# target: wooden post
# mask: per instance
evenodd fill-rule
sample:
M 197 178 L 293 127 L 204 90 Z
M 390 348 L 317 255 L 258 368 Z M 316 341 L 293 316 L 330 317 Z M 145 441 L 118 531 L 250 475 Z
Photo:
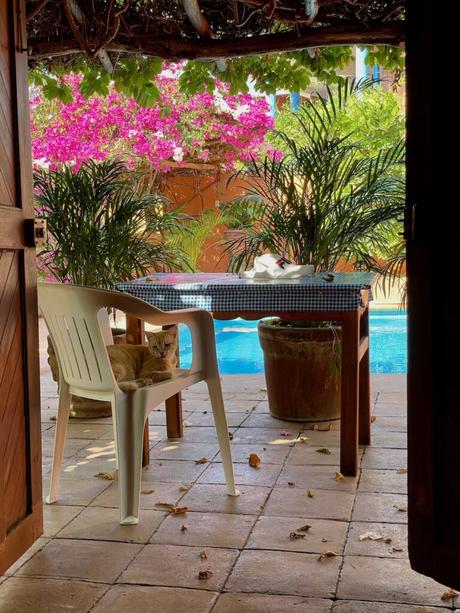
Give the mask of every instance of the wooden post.
M 179 438 L 183 437 L 183 425 L 182 402 L 182 395 L 180 391 L 179 393 L 165 400 L 167 434 L 168 438 Z M 179 367 L 179 340 L 177 340 L 177 367 Z M 163 329 L 171 328 L 173 326 L 163 326 Z
M 363 342 L 367 337 L 367 349 L 362 356 L 359 365 L 359 444 L 368 446 L 371 442 L 371 410 L 370 387 L 370 373 L 369 338 L 369 306 L 367 304 L 360 318 L 360 341 Z
M 144 344 L 145 340 L 145 335 L 144 322 L 136 317 L 126 314 L 126 324 L 127 342 L 131 344 Z M 142 465 L 145 467 L 149 465 L 150 459 L 149 434 L 149 423 L 147 418 L 144 429 L 143 446 L 143 454 Z
M 356 311 L 342 314 L 342 358 L 341 381 L 341 424 L 340 447 L 340 460 L 341 472 L 347 476 L 356 476 L 358 468 L 358 404 L 359 382 L 359 362 L 360 312 Z

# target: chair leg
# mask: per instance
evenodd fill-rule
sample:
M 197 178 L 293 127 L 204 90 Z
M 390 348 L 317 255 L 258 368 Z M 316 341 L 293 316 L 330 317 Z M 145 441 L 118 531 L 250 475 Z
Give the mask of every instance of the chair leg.
M 64 450 L 66 434 L 69 417 L 71 400 L 71 396 L 68 385 L 64 382 L 60 382 L 59 387 L 59 400 L 58 411 L 56 423 L 53 462 L 49 494 L 45 500 L 48 505 L 56 502 L 58 495 L 61 468 Z
M 145 419 L 145 409 L 138 394 L 134 393 L 122 398 L 117 398 L 115 402 L 116 424 L 116 441 L 118 464 L 118 476 L 120 500 L 120 524 L 125 525 L 138 524 L 139 515 L 143 442 L 143 434 Z
M 229 437 L 228 432 L 228 428 L 220 382 L 219 378 L 213 378 L 206 381 L 208 387 L 218 439 L 223 465 L 227 488 L 227 493 L 232 496 L 238 496 L 239 493 L 235 486 L 233 466 Z

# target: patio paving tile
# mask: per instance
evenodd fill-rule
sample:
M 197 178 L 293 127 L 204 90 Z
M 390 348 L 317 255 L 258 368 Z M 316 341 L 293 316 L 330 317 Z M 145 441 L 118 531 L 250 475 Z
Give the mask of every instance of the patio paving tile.
M 234 398 L 225 400 L 225 409 L 226 413 L 236 412 L 239 413 L 250 413 L 262 401 L 254 399 L 242 399 L 235 397 Z M 207 399 L 199 408 L 200 412 L 201 411 L 207 410 L 208 412 L 213 411 L 209 400 Z
M 159 459 L 186 460 L 196 460 L 205 457 L 212 461 L 219 449 L 217 442 L 214 444 L 183 442 L 179 440 L 174 441 L 162 441 L 156 444 L 152 450 L 150 456 L 152 460 Z
M 345 555 L 362 556 L 369 556 L 395 558 L 407 558 L 407 525 L 403 524 L 352 522 L 350 525 L 345 551 Z M 373 532 L 384 537 L 382 540 L 370 540 L 372 539 L 359 540 L 360 536 L 369 532 Z M 403 551 L 394 551 L 393 547 L 397 548 L 402 547 Z M 391 538 L 391 543 L 384 543 L 386 538 Z
M 243 548 L 257 516 L 219 513 L 207 513 L 189 512 L 181 516 L 168 516 L 149 541 L 153 543 L 207 547 L 236 548 Z
M 183 442 L 197 443 L 206 443 L 208 444 L 217 443 L 217 436 L 216 431 L 214 426 L 186 426 L 184 429 L 184 435 L 183 439 L 167 439 L 165 433 L 161 436 L 161 440 L 166 441 L 183 440 Z M 235 429 L 229 426 L 229 431 L 233 432 Z
M 234 474 L 236 485 L 252 485 L 273 486 L 275 483 L 281 471 L 282 465 L 272 464 L 261 465 L 255 468 L 246 463 L 236 463 L 234 466 Z M 225 478 L 222 463 L 213 463 L 206 468 L 196 483 L 212 483 L 221 484 L 225 483 Z
M 331 601 L 323 599 L 309 598 L 293 596 L 284 596 L 255 594 L 233 593 L 225 593 L 220 595 L 214 608 L 212 613 L 284 613 L 294 611 L 297 613 L 329 613 L 331 608 Z
M 181 460 L 153 460 L 147 468 L 143 470 L 142 479 L 146 481 L 152 480 L 164 482 L 181 482 L 188 483 L 196 480 L 206 468 L 206 464 L 196 464 L 195 461 Z M 196 459 L 200 459 L 203 455 L 199 455 Z
M 192 426 L 206 426 L 215 427 L 215 423 L 212 410 L 204 412 L 200 410 L 192 413 L 187 417 L 187 422 Z M 228 427 L 239 427 L 248 417 L 248 413 L 230 412 L 226 415 Z
M 378 522 L 391 523 L 407 523 L 407 513 L 398 509 L 407 509 L 407 496 L 396 494 L 358 492 L 353 510 L 352 521 Z
M 148 509 L 155 510 L 155 503 L 160 502 L 169 502 L 175 505 L 184 494 L 180 489 L 180 483 L 165 483 L 153 481 L 149 482 L 143 481 L 141 485 L 141 496 L 140 505 L 141 509 Z M 108 488 L 91 502 L 91 506 L 119 508 L 119 491 L 117 482 L 111 482 Z
M 296 443 L 291 452 L 286 462 L 287 465 L 301 466 L 318 465 L 338 465 L 340 462 L 340 447 L 336 446 L 327 447 L 331 454 L 318 453 L 317 449 L 321 448 L 316 445 L 312 445 L 309 440 L 305 443 Z
M 80 581 L 65 581 L 50 579 L 40 579 L 17 577 L 12 577 L 0 586 L 0 612 L 5 613 L 53 613 L 61 611 L 80 613 L 86 613 L 104 593 L 107 589 L 106 585 Z
M 93 506 L 87 508 L 83 511 L 65 527 L 58 533 L 58 538 L 99 540 L 108 541 L 117 541 L 129 543 L 147 543 L 154 531 L 161 523 L 165 517 L 165 513 L 159 511 L 147 510 L 141 510 L 138 524 L 129 526 L 119 524 L 119 508 L 106 508 Z
M 286 421 L 275 418 L 270 415 L 267 409 L 267 413 L 254 413 L 248 416 L 242 425 L 242 427 L 283 429 L 295 431 L 300 431 L 305 429 L 305 422 L 298 422 Z
M 372 613 L 440 613 L 451 610 L 444 607 L 438 608 L 413 605 L 390 604 L 374 602 L 356 601 L 338 601 L 333 604 L 332 613 L 368 613 L 372 610 Z
M 43 509 L 44 521 L 44 529 L 43 536 L 48 537 L 53 537 L 73 519 L 87 507 L 81 506 L 63 506 L 52 504 L 54 505 L 44 505 Z
M 97 458 L 102 458 L 109 459 L 115 457 L 115 443 L 113 440 L 101 439 L 91 441 L 91 443 L 81 449 L 76 453 L 76 457 L 85 459 L 89 460 L 93 460 Z
M 407 452 L 402 449 L 389 449 L 368 447 L 365 451 L 361 465 L 363 469 L 398 469 L 407 467 Z
M 337 426 L 333 426 L 333 429 L 329 431 L 315 430 L 308 429 L 304 430 L 300 433 L 300 436 L 307 439 L 308 445 L 314 447 L 340 447 L 340 430 Z
M 239 427 L 233 434 L 232 444 L 236 444 L 263 443 L 267 445 L 285 446 L 293 442 L 297 437 L 300 431 L 291 427 L 288 431 L 282 427 L 278 429 L 272 428 L 247 428 Z
M 372 424 L 372 433 L 380 431 L 400 432 L 404 434 L 407 430 L 407 421 L 406 417 L 396 417 L 376 416 L 376 420 Z
M 93 444 L 95 439 L 86 439 L 80 438 L 70 439 L 70 438 L 66 440 L 64 451 L 64 458 L 70 458 L 83 449 L 87 446 Z M 54 428 L 52 436 L 47 436 L 42 438 L 42 455 L 46 457 L 53 457 L 54 451 Z
M 40 551 L 50 542 L 50 538 L 41 537 L 36 540 L 28 550 L 12 565 L 5 571 L 5 575 L 3 577 L 11 576 L 15 574 L 26 562 L 33 558 L 36 553 Z
M 82 439 L 97 439 L 105 435 L 113 435 L 112 424 L 96 424 L 88 421 L 81 423 L 75 420 L 76 421 L 69 421 L 66 438 L 69 439 L 77 438 Z
M 334 595 L 341 563 L 341 556 L 331 557 L 320 562 L 318 554 L 252 550 L 245 550 L 241 554 L 234 568 L 226 585 L 226 589 L 233 591 L 270 594 L 283 594 L 308 596 L 328 598 Z
M 408 604 L 429 605 L 433 606 L 442 605 L 441 596 L 447 589 L 431 579 L 417 573 L 411 569 L 408 560 L 371 557 L 346 556 L 343 567 L 337 593 L 338 599 L 368 600 Z
M 201 547 L 193 547 L 156 544 L 145 545 L 145 547 L 122 574 L 118 582 L 123 583 L 135 583 L 175 587 L 187 587 L 208 590 L 218 590 L 222 588 L 238 554 L 238 550 L 213 548 L 207 549 L 207 558 L 203 560 L 200 556 L 203 550 Z M 210 576 L 206 579 L 199 579 L 199 572 L 208 571 Z
M 177 613 L 182 610 L 191 613 L 209 613 L 217 597 L 217 593 L 191 589 L 122 585 L 118 585 L 109 589 L 109 590 L 90 613 L 119 613 L 123 611 L 135 611 L 135 613 Z
M 83 579 L 96 582 L 111 583 L 115 581 L 120 574 L 128 565 L 140 550 L 140 545 L 102 541 L 91 541 L 56 539 L 49 543 L 18 571 L 18 576 L 57 577 Z
M 356 490 L 358 481 L 357 477 L 344 477 L 339 480 L 336 479 L 336 474 L 341 471 L 339 466 L 329 466 L 311 465 L 307 467 L 301 466 L 293 466 L 289 465 L 284 467 L 277 481 L 277 486 L 286 486 L 291 483 L 297 488 L 301 488 L 316 489 L 352 492 Z
M 240 444 L 232 445 L 232 458 L 234 463 L 242 462 L 247 464 L 250 453 L 257 453 L 261 460 L 261 465 L 268 464 L 282 464 L 286 459 L 290 453 L 292 448 L 288 445 L 277 446 L 273 445 L 265 445 L 262 443 L 257 443 L 248 445 Z M 221 462 L 221 456 L 220 452 L 214 458 L 215 462 Z
M 373 408 L 373 413 L 377 416 L 403 416 L 407 415 L 407 402 L 404 400 L 397 402 L 390 402 L 383 400 L 379 399 L 375 404 Z
M 58 499 L 55 505 L 85 506 L 89 504 L 110 485 L 111 481 L 95 478 L 72 478 L 63 476 L 60 481 Z M 49 493 L 49 478 L 45 477 L 43 484 L 43 493 L 44 497 Z
M 372 447 L 378 447 L 398 449 L 407 449 L 407 436 L 406 432 L 394 432 L 386 430 L 378 430 L 374 428 L 372 431 Z
M 258 486 L 243 486 L 238 488 L 240 493 L 237 497 L 229 496 L 226 491 L 226 487 L 222 485 L 202 484 L 194 484 L 181 500 L 181 505 L 187 506 L 190 511 L 224 513 L 233 513 L 249 515 L 259 514 L 270 492 L 270 488 Z
M 287 517 L 263 516 L 258 519 L 246 545 L 246 549 L 262 549 L 314 553 L 321 553 L 326 548 L 339 553 L 343 551 L 349 523 L 345 522 L 317 519 L 310 519 L 303 517 L 293 518 Z M 291 539 L 290 534 L 294 532 L 303 536 L 303 538 Z M 307 524 L 311 526 L 307 533 L 298 530 Z
M 405 494 L 407 491 L 407 474 L 400 474 L 396 469 L 388 470 L 369 470 L 363 469 L 359 483 L 359 491 L 393 493 Z
M 354 494 L 350 492 L 339 492 L 331 490 L 312 490 L 313 496 L 310 498 L 307 494 L 307 490 L 294 487 L 275 487 L 263 511 L 263 515 L 291 517 L 298 517 L 330 519 L 349 521 L 351 516 L 354 498 Z

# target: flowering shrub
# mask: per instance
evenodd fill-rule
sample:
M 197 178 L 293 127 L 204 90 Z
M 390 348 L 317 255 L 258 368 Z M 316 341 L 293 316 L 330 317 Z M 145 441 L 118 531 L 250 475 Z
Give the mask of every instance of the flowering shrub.
M 93 95 L 85 99 L 79 89 L 81 77 L 74 74 L 67 75 L 63 78 L 72 91 L 73 100 L 66 103 L 46 99 L 39 90 L 31 99 L 31 122 L 33 155 L 36 165 L 53 168 L 68 164 L 76 170 L 87 160 L 101 161 L 111 159 L 122 161 L 129 168 L 146 161 L 156 169 L 167 173 L 172 167 L 182 167 L 192 164 L 211 164 L 227 170 L 235 168 L 239 163 L 270 153 L 270 146 L 265 144 L 265 136 L 274 123 L 265 99 L 246 94 L 230 95 L 228 86 L 217 81 L 214 92 L 198 93 L 190 97 L 180 92 L 177 70 L 168 69 L 155 78 L 162 99 L 154 106 L 146 108 L 111 87 L 107 96 Z

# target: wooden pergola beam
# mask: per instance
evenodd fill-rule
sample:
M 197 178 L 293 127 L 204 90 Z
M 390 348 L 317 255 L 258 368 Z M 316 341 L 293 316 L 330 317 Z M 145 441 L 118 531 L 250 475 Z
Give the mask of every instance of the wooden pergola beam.
M 104 49 L 108 52 L 137 53 L 169 60 L 226 58 L 265 54 L 274 52 L 291 51 L 312 47 L 360 45 L 385 45 L 398 46 L 405 41 L 405 24 L 401 21 L 370 25 L 346 25 L 342 26 L 305 28 L 295 32 L 279 33 L 260 36 L 230 39 L 191 39 L 176 37 L 168 37 L 152 40 L 151 35 L 143 35 L 130 42 L 111 41 Z M 46 40 L 33 40 L 29 42 L 29 57 L 36 60 L 46 58 L 81 53 L 82 49 L 74 38 L 57 42 Z M 97 47 L 98 41 L 87 40 L 88 46 L 92 48 Z

